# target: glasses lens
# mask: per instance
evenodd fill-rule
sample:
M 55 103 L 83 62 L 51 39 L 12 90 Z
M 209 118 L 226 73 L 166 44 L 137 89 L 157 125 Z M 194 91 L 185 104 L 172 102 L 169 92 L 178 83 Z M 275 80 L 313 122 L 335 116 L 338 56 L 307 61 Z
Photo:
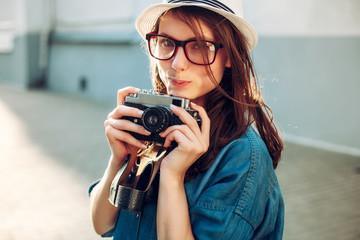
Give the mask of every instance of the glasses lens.
M 205 41 L 195 41 L 187 43 L 186 48 L 186 52 L 188 57 L 190 61 L 197 64 L 206 65 L 210 64 L 214 61 L 216 52 L 216 48 L 213 43 Z
M 153 57 L 154 57 L 160 60 L 166 60 L 171 58 L 176 48 L 176 45 L 174 41 L 166 37 L 160 36 L 154 36 L 150 38 L 149 43 L 150 51 Z
M 204 41 L 197 41 L 196 40 L 192 41 L 178 42 L 182 44 L 185 43 L 185 53 L 189 61 L 195 64 L 202 65 L 209 65 L 214 62 L 217 50 L 216 46 L 212 42 Z M 150 54 L 155 58 L 161 60 L 168 60 L 172 58 L 178 46 L 176 42 L 170 38 L 162 36 L 154 35 L 156 36 L 152 36 L 148 39 L 149 45 Z

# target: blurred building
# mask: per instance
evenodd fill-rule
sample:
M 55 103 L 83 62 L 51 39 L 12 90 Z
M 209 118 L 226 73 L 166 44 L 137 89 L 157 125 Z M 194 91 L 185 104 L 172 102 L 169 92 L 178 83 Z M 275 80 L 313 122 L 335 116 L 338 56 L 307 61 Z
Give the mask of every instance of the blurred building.
M 142 38 L 137 34 L 134 24 L 136 18 L 146 6 L 156 1 L 142 0 L 123 1 L 115 0 L 96 0 L 92 1 L 80 0 L 0 0 L 0 82 L 24 88 L 33 87 L 45 87 L 52 91 L 83 95 L 101 101 L 113 101 L 116 97 L 117 89 L 124 86 L 133 85 L 143 88 L 150 88 L 149 78 L 148 61 L 143 48 L 139 47 Z
M 360 156 L 360 96 L 357 91 L 360 87 L 360 2 L 356 0 L 297 1 L 289 0 L 244 0 L 244 15 L 255 27 L 259 34 L 259 43 L 253 52 L 254 62 L 266 101 L 273 110 L 276 122 L 287 140 Z M 82 96 L 99 101 L 114 102 L 118 88 L 131 85 L 141 88 L 150 88 L 148 61 L 141 44 L 141 40 L 134 27 L 135 18 L 148 6 L 161 0 L 134 0 L 130 1 L 110 0 L 0 0 L 0 83 L 19 88 L 43 87 L 51 91 Z

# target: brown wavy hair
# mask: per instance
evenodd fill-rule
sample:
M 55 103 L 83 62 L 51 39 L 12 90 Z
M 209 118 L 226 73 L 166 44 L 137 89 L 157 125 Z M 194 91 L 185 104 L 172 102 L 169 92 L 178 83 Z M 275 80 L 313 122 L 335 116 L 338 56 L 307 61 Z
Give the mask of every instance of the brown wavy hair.
M 227 144 L 243 135 L 253 123 L 265 143 L 272 159 L 274 169 L 276 168 L 280 159 L 283 148 L 283 141 L 273 121 L 272 113 L 270 109 L 263 101 L 261 93 L 257 85 L 253 64 L 247 48 L 248 45 L 244 36 L 232 23 L 222 16 L 214 12 L 198 7 L 182 7 L 169 10 L 166 14 L 170 12 L 178 19 L 187 24 L 193 31 L 197 40 L 204 39 L 203 33 L 199 31 L 201 22 L 210 28 L 215 33 L 216 41 L 221 42 L 231 63 L 231 68 L 226 68 L 220 84 L 217 83 L 209 67 L 207 67 L 207 72 L 211 80 L 217 87 L 205 96 L 205 109 L 211 121 L 210 134 L 210 143 L 208 151 L 199 158 L 187 171 L 186 180 L 192 179 L 198 174 L 203 172 L 210 167 L 216 157 L 219 153 Z M 153 87 L 158 93 L 167 94 L 167 89 L 160 78 L 156 64 L 152 61 L 151 67 L 153 78 Z M 158 32 L 160 17 L 156 25 L 154 26 L 153 31 Z

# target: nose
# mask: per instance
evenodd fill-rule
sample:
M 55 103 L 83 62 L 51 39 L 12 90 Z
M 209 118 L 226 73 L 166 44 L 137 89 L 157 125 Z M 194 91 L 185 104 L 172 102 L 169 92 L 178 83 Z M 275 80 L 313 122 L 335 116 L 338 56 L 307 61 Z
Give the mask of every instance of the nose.
M 188 66 L 189 61 L 188 60 L 185 54 L 185 50 L 184 48 L 179 46 L 176 51 L 173 57 L 172 62 L 172 68 L 176 70 L 177 71 L 181 71 L 185 70 Z

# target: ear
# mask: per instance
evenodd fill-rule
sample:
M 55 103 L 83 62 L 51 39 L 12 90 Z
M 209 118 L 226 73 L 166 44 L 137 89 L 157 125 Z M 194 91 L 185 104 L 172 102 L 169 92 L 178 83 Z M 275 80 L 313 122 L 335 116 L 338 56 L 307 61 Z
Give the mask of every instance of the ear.
M 225 67 L 230 68 L 231 68 L 231 63 L 229 58 L 227 58 L 225 63 Z

